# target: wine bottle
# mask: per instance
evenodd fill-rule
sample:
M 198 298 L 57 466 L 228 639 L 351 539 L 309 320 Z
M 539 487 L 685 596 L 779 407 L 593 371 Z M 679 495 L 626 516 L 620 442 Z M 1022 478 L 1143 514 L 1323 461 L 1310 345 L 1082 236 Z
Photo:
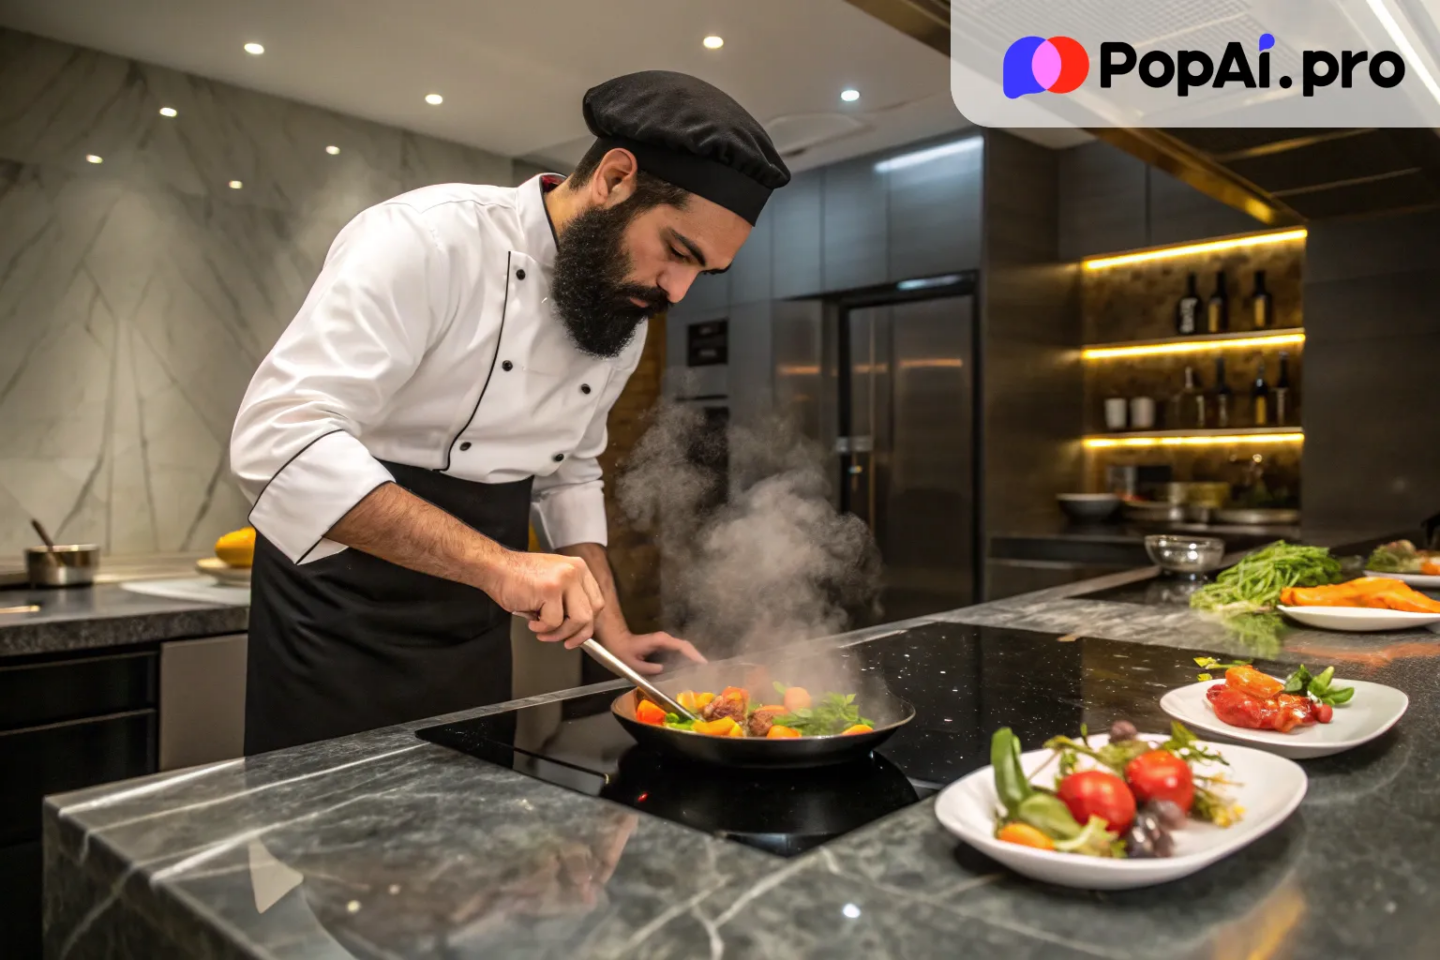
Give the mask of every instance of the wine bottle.
M 1254 427 L 1265 427 L 1271 425 L 1270 391 L 1265 379 L 1264 362 L 1262 358 L 1251 392 L 1251 402 Z
M 1265 287 L 1265 270 L 1256 270 L 1255 275 L 1255 286 L 1252 301 L 1252 313 L 1254 326 L 1257 330 L 1267 328 L 1273 325 L 1273 304 L 1271 296 Z
M 1229 322 L 1228 313 L 1228 299 L 1226 275 L 1222 269 L 1216 273 L 1216 287 L 1207 304 L 1206 327 L 1206 333 L 1221 333 L 1227 331 Z
M 1217 357 L 1215 361 L 1215 386 L 1212 392 L 1212 416 L 1209 421 L 1215 428 L 1229 428 L 1233 393 L 1226 380 L 1224 357 Z
M 1203 392 L 1199 389 L 1194 368 L 1186 366 L 1184 373 L 1184 385 L 1179 396 L 1180 426 L 1187 429 L 1195 428 L 1202 429 L 1206 427 L 1207 420 L 1206 411 L 1206 399 Z
M 1188 275 L 1186 294 L 1177 302 L 1176 313 L 1176 330 L 1179 335 L 1193 335 L 1199 331 L 1201 299 L 1198 292 L 1198 276 L 1193 272 Z
M 1273 391 L 1274 419 L 1275 425 L 1280 426 L 1290 425 L 1293 414 L 1291 407 L 1291 393 L 1288 372 L 1288 352 L 1282 351 L 1279 355 L 1279 371 Z

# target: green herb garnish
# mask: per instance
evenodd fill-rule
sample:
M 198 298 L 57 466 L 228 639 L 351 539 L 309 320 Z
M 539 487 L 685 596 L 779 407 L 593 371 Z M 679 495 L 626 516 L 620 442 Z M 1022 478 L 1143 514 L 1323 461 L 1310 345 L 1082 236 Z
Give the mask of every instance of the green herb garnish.
M 1340 563 L 1324 548 L 1300 546 L 1279 541 L 1247 556 L 1191 596 L 1190 603 L 1193 608 L 1225 615 L 1272 611 L 1285 587 L 1316 586 L 1340 582 L 1342 575 Z

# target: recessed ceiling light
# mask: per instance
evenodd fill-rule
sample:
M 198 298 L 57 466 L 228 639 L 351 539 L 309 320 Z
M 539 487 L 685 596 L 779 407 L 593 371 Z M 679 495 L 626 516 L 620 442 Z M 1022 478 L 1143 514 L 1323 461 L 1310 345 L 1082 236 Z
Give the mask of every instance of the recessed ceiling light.
M 719 49 L 725 44 L 723 38 L 717 35 L 708 35 L 703 40 L 703 45 L 708 49 L 714 50 Z
M 103 158 L 98 155 L 92 154 L 86 155 L 86 160 L 90 163 L 95 164 L 99 164 L 103 162 Z
M 171 118 L 178 116 L 178 112 L 175 108 L 167 106 L 159 108 L 159 114 L 164 117 Z
M 430 93 L 425 96 L 425 102 L 431 105 L 441 105 L 444 101 L 443 96 L 437 93 Z
M 265 52 L 265 48 L 262 44 L 255 42 L 245 43 L 243 48 L 246 53 L 256 56 L 261 55 Z
M 326 153 L 333 156 L 337 155 L 341 152 L 339 147 L 335 145 L 328 145 L 324 148 Z
M 233 190 L 240 190 L 243 186 L 243 182 L 239 180 L 230 180 L 228 186 Z
M 854 102 L 858 100 L 860 96 L 858 89 L 848 88 L 841 92 L 840 98 L 845 102 Z

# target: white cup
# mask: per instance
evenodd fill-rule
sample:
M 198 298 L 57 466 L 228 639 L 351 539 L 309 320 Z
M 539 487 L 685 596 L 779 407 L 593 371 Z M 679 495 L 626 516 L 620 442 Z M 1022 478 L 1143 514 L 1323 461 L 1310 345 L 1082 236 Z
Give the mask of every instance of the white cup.
M 1104 401 L 1104 414 L 1106 429 L 1111 432 L 1118 432 L 1126 429 L 1127 423 L 1128 401 L 1123 398 L 1109 398 Z
M 1156 406 L 1154 400 L 1148 397 L 1137 397 L 1129 400 L 1130 427 L 1135 430 L 1150 430 L 1154 428 L 1156 419 Z

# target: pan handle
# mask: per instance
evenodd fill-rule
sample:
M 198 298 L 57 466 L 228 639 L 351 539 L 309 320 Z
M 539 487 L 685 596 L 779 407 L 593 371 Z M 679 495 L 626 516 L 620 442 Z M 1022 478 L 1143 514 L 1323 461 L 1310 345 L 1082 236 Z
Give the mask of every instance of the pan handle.
M 651 681 L 635 671 L 593 638 L 589 638 L 581 645 L 584 650 L 608 669 L 633 683 L 659 704 L 686 720 L 697 720 L 698 718 L 656 687 Z

